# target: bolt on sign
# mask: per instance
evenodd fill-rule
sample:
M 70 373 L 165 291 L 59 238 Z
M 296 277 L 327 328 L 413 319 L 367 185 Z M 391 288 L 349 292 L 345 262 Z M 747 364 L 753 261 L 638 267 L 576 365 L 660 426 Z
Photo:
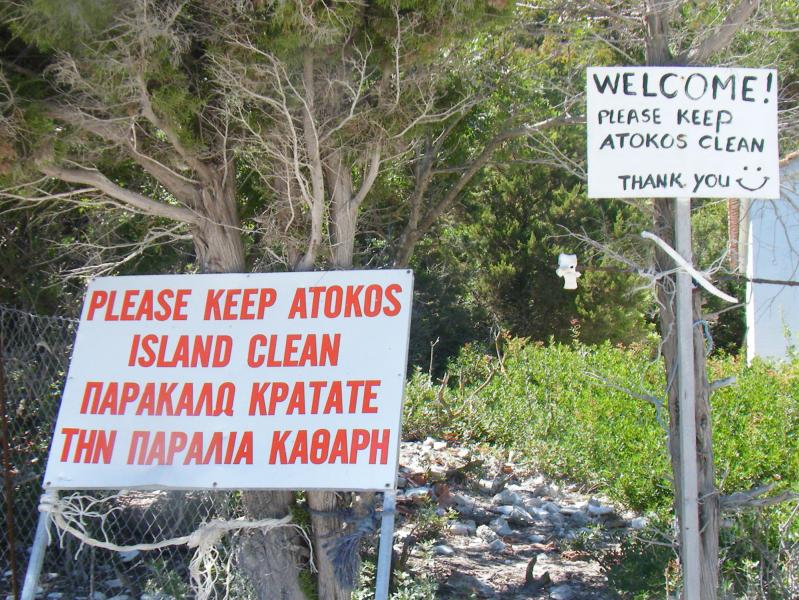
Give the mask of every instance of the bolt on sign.
M 656 197 L 779 198 L 779 177 L 777 123 L 777 71 L 768 69 L 684 67 L 596 67 L 587 69 L 587 127 L 588 196 L 594 198 L 617 197 Z
M 413 281 L 411 271 L 387 270 L 264 274 L 176 275 L 96 278 L 89 284 L 46 470 L 44 487 L 73 489 L 149 487 L 185 489 L 302 489 L 373 490 L 394 488 L 399 448 L 403 389 L 406 367 Z

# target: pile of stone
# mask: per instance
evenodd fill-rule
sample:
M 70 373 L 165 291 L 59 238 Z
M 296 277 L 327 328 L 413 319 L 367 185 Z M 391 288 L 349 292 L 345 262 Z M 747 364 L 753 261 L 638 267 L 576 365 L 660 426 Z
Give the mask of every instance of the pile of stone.
M 411 517 L 415 508 L 434 502 L 440 515 L 448 517 L 448 524 L 432 547 L 434 558 L 432 568 L 440 582 L 440 598 L 457 598 L 473 596 L 480 598 L 549 598 L 560 600 L 575 598 L 615 598 L 614 594 L 606 589 L 605 580 L 592 552 L 573 550 L 578 539 L 591 539 L 596 544 L 613 544 L 620 530 L 639 529 L 646 525 L 646 518 L 621 513 L 605 500 L 581 493 L 578 488 L 555 484 L 514 464 L 512 458 L 463 447 L 451 447 L 444 441 L 429 439 L 422 442 L 402 443 L 398 484 L 398 507 Z M 406 525 L 401 528 L 397 547 L 401 549 L 404 536 L 409 534 L 413 519 L 409 518 Z

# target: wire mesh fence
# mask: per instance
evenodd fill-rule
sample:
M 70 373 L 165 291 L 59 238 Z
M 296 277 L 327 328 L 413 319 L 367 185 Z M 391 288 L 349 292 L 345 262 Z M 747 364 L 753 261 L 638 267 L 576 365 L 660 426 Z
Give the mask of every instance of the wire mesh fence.
M 39 316 L 0 305 L 0 367 L 4 375 L 0 382 L 2 429 L 3 481 L 4 499 L 0 512 L 3 516 L 5 544 L 0 544 L 0 598 L 14 598 L 21 591 L 38 519 L 42 480 L 78 322 L 67 318 Z M 124 593 L 135 598 L 191 597 L 188 572 L 191 550 L 181 545 L 148 552 L 122 552 L 84 546 L 73 536 L 65 535 L 49 544 L 40 581 L 41 594 L 64 598 L 90 598 L 100 600 Z M 188 535 L 205 522 L 215 519 L 231 519 L 241 515 L 239 495 L 231 492 L 133 491 L 119 493 L 93 491 L 85 496 L 90 505 L 84 525 L 87 536 L 106 537 L 118 545 L 151 543 Z M 235 597 L 246 596 L 243 589 Z

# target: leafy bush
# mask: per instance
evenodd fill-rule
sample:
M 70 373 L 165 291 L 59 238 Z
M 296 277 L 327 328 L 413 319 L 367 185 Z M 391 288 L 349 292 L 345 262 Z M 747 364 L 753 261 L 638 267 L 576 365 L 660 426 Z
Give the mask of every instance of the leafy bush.
M 662 375 L 642 350 L 621 350 L 607 345 L 591 348 L 580 346 L 527 344 L 524 340 L 505 339 L 502 358 L 484 354 L 473 346 L 467 346 L 449 367 L 449 386 L 435 385 L 424 373 L 417 372 L 411 379 L 407 391 L 405 429 L 415 437 L 446 436 L 473 441 L 484 441 L 516 449 L 542 470 L 552 475 L 568 477 L 604 487 L 616 499 L 633 508 L 644 510 L 669 505 L 667 478 L 669 469 L 665 446 L 665 432 L 656 420 L 654 407 L 609 387 L 598 378 L 603 377 L 610 383 L 648 394 L 662 384 Z

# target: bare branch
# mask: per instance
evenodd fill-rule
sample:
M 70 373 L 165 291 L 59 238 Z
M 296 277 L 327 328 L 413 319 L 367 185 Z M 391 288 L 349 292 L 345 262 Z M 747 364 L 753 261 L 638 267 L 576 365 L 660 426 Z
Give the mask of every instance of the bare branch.
M 410 260 L 414 246 L 422 234 L 431 228 L 435 222 L 453 203 L 459 195 L 474 177 L 491 159 L 494 153 L 507 141 L 511 139 L 540 132 L 557 124 L 571 124 L 576 121 L 570 116 L 560 116 L 549 118 L 534 124 L 508 128 L 495 135 L 484 147 L 480 153 L 441 199 L 430 208 L 415 226 L 411 221 L 401 236 L 400 246 L 395 261 L 395 266 L 402 267 Z
M 197 182 L 182 175 L 151 156 L 140 151 L 136 132 L 136 124 L 131 118 L 101 119 L 82 110 L 47 102 L 45 106 L 45 113 L 52 118 L 69 124 L 82 130 L 95 135 L 126 150 L 129 156 L 149 174 L 177 197 L 183 199 L 190 198 L 197 193 Z
M 375 144 L 369 158 L 369 166 L 364 176 L 360 187 L 358 191 L 351 201 L 354 208 L 358 207 L 362 204 L 377 178 L 381 161 L 381 152 L 379 144 Z
M 138 74 L 137 81 L 139 87 L 141 111 L 143 116 L 154 126 L 162 131 L 172 146 L 175 150 L 191 169 L 195 171 L 203 182 L 207 184 L 212 183 L 214 178 L 210 168 L 194 153 L 186 148 L 173 128 L 156 114 L 151 101 L 150 95 L 145 82 L 142 76 Z
M 799 494 L 787 491 L 774 496 L 762 497 L 773 489 L 774 484 L 768 484 L 763 486 L 759 486 L 748 491 L 736 492 L 732 494 L 720 496 L 719 503 L 721 512 L 733 512 L 750 508 L 761 508 L 799 499 Z
M 690 64 L 702 64 L 706 62 L 717 52 L 725 48 L 736 34 L 756 11 L 760 5 L 760 0 L 741 0 L 735 7 L 731 9 L 723 23 L 713 30 L 694 48 L 678 57 L 678 62 L 684 62 Z
M 168 205 L 154 200 L 136 192 L 124 188 L 114 183 L 98 171 L 87 169 L 69 169 L 57 166 L 50 163 L 39 162 L 37 165 L 40 171 L 46 175 L 70 183 L 90 186 L 99 190 L 130 207 L 148 214 L 183 222 L 188 224 L 197 225 L 202 222 L 202 218 L 189 209 L 177 206 Z

